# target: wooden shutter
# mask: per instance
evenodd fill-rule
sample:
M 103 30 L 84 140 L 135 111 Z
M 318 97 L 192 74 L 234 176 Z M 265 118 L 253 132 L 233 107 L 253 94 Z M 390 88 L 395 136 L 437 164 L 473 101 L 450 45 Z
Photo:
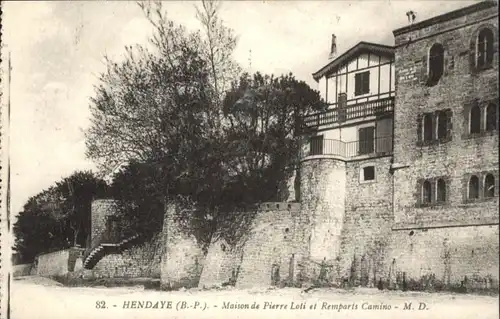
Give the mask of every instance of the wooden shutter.
M 447 124 L 446 129 L 447 127 L 446 138 L 447 140 L 451 140 L 452 139 L 453 125 L 452 115 L 453 113 L 451 109 L 446 109 L 445 112 L 447 120 Z
M 361 85 L 361 74 L 359 73 L 357 74 L 355 74 L 355 95 L 360 95 Z
M 366 94 L 370 92 L 369 85 L 370 75 L 369 71 L 365 72 L 363 74 L 362 80 L 363 78 L 362 88 L 363 86 L 362 94 Z
M 373 152 L 374 150 L 374 134 L 375 132 L 374 127 L 367 127 L 365 128 L 360 128 L 359 131 L 359 153 L 362 154 L 368 154 Z
M 358 140 L 359 145 L 358 150 L 359 154 L 365 154 L 366 134 L 366 132 L 365 128 L 361 128 L 358 132 L 359 142 Z

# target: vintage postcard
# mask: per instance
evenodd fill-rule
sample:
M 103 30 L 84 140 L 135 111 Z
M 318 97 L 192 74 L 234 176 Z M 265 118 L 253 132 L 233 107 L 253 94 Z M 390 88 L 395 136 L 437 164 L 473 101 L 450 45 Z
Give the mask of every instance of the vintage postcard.
M 1 48 L 1 167 L 2 247 L 1 318 L 414 318 L 499 319 L 499 70 L 498 1 L 199 1 L 8 1 L 2 3 Z

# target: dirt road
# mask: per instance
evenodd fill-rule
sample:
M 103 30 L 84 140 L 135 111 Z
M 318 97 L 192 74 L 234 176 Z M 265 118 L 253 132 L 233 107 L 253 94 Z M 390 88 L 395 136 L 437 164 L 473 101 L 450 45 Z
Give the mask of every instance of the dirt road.
M 64 287 L 51 280 L 34 277 L 13 280 L 11 287 L 11 318 L 17 319 L 124 318 L 249 318 L 254 319 L 277 318 L 343 318 L 398 319 L 402 318 L 487 319 L 498 318 L 499 297 L 444 294 L 386 292 L 370 289 L 360 289 L 353 291 L 319 289 L 304 293 L 299 289 L 291 288 L 277 290 L 261 289 L 240 291 L 234 290 L 193 290 L 170 292 L 145 290 L 141 287 L 129 288 L 72 288 Z

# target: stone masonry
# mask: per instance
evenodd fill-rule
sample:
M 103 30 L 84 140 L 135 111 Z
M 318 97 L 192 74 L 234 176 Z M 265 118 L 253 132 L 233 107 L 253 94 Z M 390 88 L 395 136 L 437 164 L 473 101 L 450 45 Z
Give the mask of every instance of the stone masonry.
M 377 279 L 385 275 L 385 262 L 391 235 L 391 228 L 393 221 L 392 193 L 393 194 L 391 166 L 392 157 L 382 157 L 359 161 L 347 162 L 346 167 L 347 182 L 346 201 L 346 214 L 342 234 L 341 258 L 338 266 L 340 271 L 339 277 L 352 279 L 358 284 L 373 286 Z M 373 165 L 375 169 L 375 179 L 371 181 L 361 181 L 360 174 L 362 166 Z
M 91 226 L 91 238 L 95 238 L 104 232 L 106 228 L 107 218 L 112 215 L 116 214 L 116 205 L 114 200 L 108 199 L 101 199 L 92 201 L 91 210 L 92 219 Z
M 333 158 L 322 157 L 316 158 L 312 157 L 301 163 L 301 183 L 300 187 L 301 195 L 301 212 L 308 217 L 308 237 L 304 238 L 309 245 L 309 257 L 316 261 L 321 261 L 325 259 L 329 261 L 335 260 L 340 255 L 340 239 L 344 221 L 345 207 L 346 177 L 346 167 L 344 161 Z
M 179 226 L 180 218 L 182 218 L 183 211 L 177 204 L 172 204 L 168 206 L 163 225 L 162 238 L 163 244 L 160 269 L 161 273 L 161 287 L 164 289 L 190 288 L 198 286 L 205 258 L 202 248 L 193 235 L 182 231 Z
M 239 288 L 309 284 L 333 284 L 346 283 L 372 287 L 383 282 L 385 286 L 401 288 L 403 284 L 421 283 L 430 278 L 447 287 L 467 287 L 478 289 L 498 288 L 499 216 L 498 124 L 495 130 L 485 131 L 486 105 L 494 103 L 498 120 L 498 7 L 495 2 L 481 2 L 468 7 L 395 30 L 395 69 L 396 93 L 393 124 L 393 154 L 375 154 L 348 159 L 327 155 L 313 155 L 302 158 L 298 175 L 300 186 L 296 190 L 301 203 L 260 203 L 254 218 L 243 227 L 245 234 L 236 245 L 228 245 L 223 236 L 214 238 L 205 253 L 192 234 L 182 231 L 176 218 L 182 214 L 182 209 L 172 204 L 166 213 L 162 232 L 156 244 L 148 243 L 142 248 L 132 248 L 118 256 L 105 256 L 95 267 L 108 277 L 118 273 L 134 276 L 148 272 L 152 276 L 160 276 L 163 289 L 233 285 Z M 493 32 L 493 64 L 480 70 L 473 64 L 479 31 L 488 28 Z M 113 201 L 95 201 L 92 206 L 92 238 L 104 231 L 106 217 L 113 211 Z M 429 84 L 429 50 L 437 42 L 444 48 L 442 75 L 436 83 Z M 431 203 L 423 203 L 422 186 L 425 180 L 436 184 L 439 179 L 445 183 L 445 200 L 437 201 L 437 186 L 432 186 Z M 470 110 L 475 104 L 481 107 L 481 129 L 479 133 L 469 134 Z M 423 114 L 433 114 L 433 138 L 429 141 L 422 141 Z M 468 180 L 473 175 L 480 176 L 480 195 L 474 201 L 468 198 Z M 493 196 L 484 196 L 484 179 L 490 173 L 495 179 Z M 361 180 L 360 174 L 366 165 L 375 167 L 375 179 Z M 446 121 L 438 125 L 446 128 L 445 138 L 437 139 L 438 115 L 446 114 Z M 144 263 L 129 262 L 138 258 L 148 261 Z
M 83 270 L 86 277 L 96 277 L 115 278 L 113 277 L 130 278 L 144 277 L 155 278 L 160 278 L 161 242 L 158 237 L 141 245 L 129 248 L 120 253 L 108 254 L 101 259 L 92 270 Z
M 478 103 L 482 108 L 489 103 L 493 103 L 498 107 L 498 8 L 494 3 L 483 2 L 464 10 L 460 10 L 422 26 L 418 24 L 395 31 L 396 57 L 396 107 L 394 123 L 394 163 L 399 167 L 394 173 L 394 216 L 395 220 L 393 242 L 394 262 L 414 276 L 421 276 L 413 269 L 415 260 L 425 256 L 425 260 L 442 260 L 438 256 L 445 239 L 451 248 L 449 253 L 455 264 L 452 268 L 451 280 L 456 284 L 465 274 L 475 272 L 472 266 L 465 272 L 466 264 L 473 261 L 467 247 L 474 252 L 474 260 L 482 260 L 489 264 L 493 255 L 498 256 L 498 231 L 491 231 L 487 225 L 498 224 L 498 129 L 485 133 L 483 123 L 480 134 L 469 134 L 469 113 L 471 104 Z M 423 144 L 419 139 L 423 113 L 430 113 L 447 109 L 450 116 L 447 139 Z M 490 28 L 494 34 L 493 50 L 494 54 L 491 68 L 479 71 L 475 69 L 472 57 L 475 49 L 474 43 L 481 28 Z M 482 178 L 488 172 L 495 176 L 495 196 L 488 199 L 467 200 L 467 182 L 471 174 L 477 174 Z M 426 84 L 428 69 L 427 61 L 430 47 L 438 42 L 444 47 L 444 72 L 437 84 L 430 86 Z M 441 177 L 446 183 L 446 202 L 423 206 L 420 201 L 422 194 L 422 180 L 432 180 Z M 432 272 L 441 273 L 444 266 L 441 261 L 431 268 Z M 470 240 L 479 240 L 485 244 L 479 249 L 473 249 Z M 485 264 L 485 268 L 498 278 L 498 257 L 495 270 Z M 418 232 L 410 248 L 406 242 Z M 460 275 L 453 272 L 461 268 Z M 460 227 L 452 230 L 447 227 Z
M 259 205 L 249 227 L 236 244 L 230 245 L 222 238 L 218 237 L 209 247 L 199 286 L 204 287 L 227 285 L 234 285 L 239 288 L 244 288 L 260 286 L 278 286 L 288 284 L 296 278 L 296 263 L 305 253 L 302 239 L 306 226 L 304 220 L 300 215 L 300 207 L 299 203 L 274 202 L 266 202 Z
M 295 256 L 297 252 L 294 239 L 294 235 L 303 225 L 296 223 L 296 213 L 299 212 L 299 205 L 295 203 L 263 203 L 252 224 L 250 232 L 245 240 L 243 255 L 236 283 L 236 288 L 247 288 L 251 287 L 279 285 L 289 280 L 294 276 L 293 271 L 293 264 Z
M 222 238 L 217 238 L 211 242 L 207 253 L 203 270 L 200 278 L 199 287 L 202 288 L 207 288 L 228 285 L 234 285 L 239 271 L 243 253 L 243 249 L 239 246 L 231 246 Z

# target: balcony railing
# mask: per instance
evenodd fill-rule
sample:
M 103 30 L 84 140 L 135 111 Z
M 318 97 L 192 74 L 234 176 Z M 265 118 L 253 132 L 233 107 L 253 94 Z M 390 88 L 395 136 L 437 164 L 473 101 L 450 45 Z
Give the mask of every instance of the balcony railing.
M 391 112 L 394 110 L 394 96 L 370 101 L 360 102 L 356 100 L 347 101 L 347 106 L 343 108 L 335 107 L 337 104 L 331 104 L 336 108 L 308 115 L 303 118 L 303 129 L 307 131 L 319 127 L 337 123 L 339 124 L 343 122 L 351 120 L 384 113 Z
M 316 155 L 329 155 L 338 156 L 347 159 L 365 155 L 368 156 L 380 156 L 392 154 L 393 148 L 392 144 L 393 140 L 392 136 L 386 136 L 384 137 L 378 137 L 371 140 L 365 140 L 348 142 L 332 139 L 311 139 L 308 144 L 302 150 L 301 157 L 304 157 Z

